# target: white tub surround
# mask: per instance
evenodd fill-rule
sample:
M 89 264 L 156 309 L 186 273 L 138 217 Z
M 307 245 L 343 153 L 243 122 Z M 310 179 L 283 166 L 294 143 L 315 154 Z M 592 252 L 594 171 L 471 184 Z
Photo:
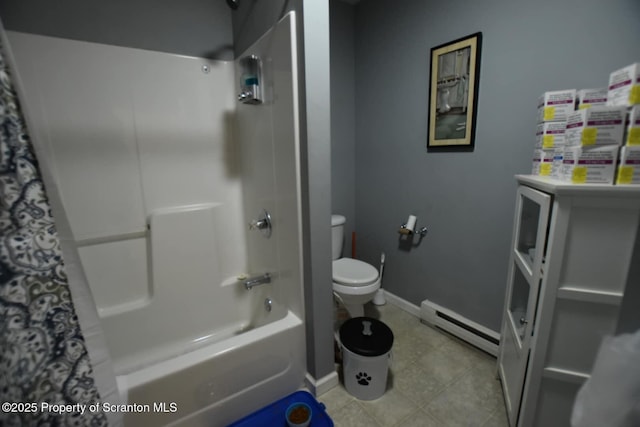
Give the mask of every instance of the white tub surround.
M 298 91 L 295 20 L 291 12 L 244 54 L 260 56 L 263 66 L 264 104 L 237 105 L 238 63 L 211 60 L 13 32 L 9 34 L 35 127 L 45 140 L 44 152 L 48 156 L 102 323 L 123 395 L 128 395 L 128 404 L 175 403 L 178 411 L 125 413 L 126 421 L 132 425 L 195 425 L 222 426 L 303 386 L 306 367 L 302 277 Z M 258 217 L 265 208 L 272 215 L 273 233 L 268 239 L 258 231 L 247 231 L 247 224 Z M 243 277 L 260 276 L 269 272 L 272 281 L 246 290 Z

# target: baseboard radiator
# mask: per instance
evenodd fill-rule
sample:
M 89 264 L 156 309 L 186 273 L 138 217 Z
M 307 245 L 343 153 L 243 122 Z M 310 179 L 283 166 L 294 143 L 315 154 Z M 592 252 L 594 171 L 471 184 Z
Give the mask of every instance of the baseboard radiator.
M 444 308 L 428 300 L 424 300 L 421 304 L 420 311 L 420 317 L 423 322 L 433 327 L 439 328 L 471 344 L 492 355 L 497 356 L 500 337 L 498 333 L 474 322 L 450 310 Z

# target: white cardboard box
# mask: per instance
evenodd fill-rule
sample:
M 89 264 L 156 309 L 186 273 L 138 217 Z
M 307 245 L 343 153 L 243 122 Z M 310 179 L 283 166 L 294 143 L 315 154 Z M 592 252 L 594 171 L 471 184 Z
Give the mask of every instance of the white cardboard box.
M 560 179 L 562 178 L 562 169 L 564 154 L 564 146 L 558 147 L 553 150 L 553 154 L 552 165 L 551 175 L 553 178 Z
M 575 111 L 569 115 L 566 126 L 565 135 L 565 145 L 569 147 L 578 146 L 621 145 L 623 138 L 627 111 L 626 107 L 607 107 L 599 106 L 586 109 Z
M 607 105 L 612 106 L 628 106 L 640 104 L 640 63 L 635 63 L 615 71 L 610 74 L 607 99 Z
M 616 145 L 607 145 L 609 146 L 586 147 L 565 147 L 563 155 L 563 162 L 561 170 L 561 179 L 575 184 L 592 183 L 613 184 L 619 147 Z
M 625 134 L 624 140 L 624 144 L 630 146 L 640 146 L 640 105 L 636 105 L 629 110 L 628 125 Z
M 533 156 L 532 175 L 551 176 L 553 163 L 554 154 L 554 150 L 535 149 Z
M 539 123 L 537 126 L 535 148 L 544 149 L 552 149 L 563 146 L 565 142 L 565 133 L 566 121 L 561 121 L 559 122 L 551 122 Z
M 582 89 L 577 91 L 576 103 L 576 110 L 584 109 L 599 105 L 603 106 L 606 105 L 608 92 L 608 88 L 604 87 L 605 88 L 589 89 Z
M 575 88 L 570 90 L 552 91 L 543 93 L 538 100 L 538 123 L 567 120 L 567 115 L 574 111 L 575 105 L 576 92 Z
M 620 159 L 616 175 L 616 184 L 619 185 L 640 184 L 640 146 L 623 146 L 620 151 Z

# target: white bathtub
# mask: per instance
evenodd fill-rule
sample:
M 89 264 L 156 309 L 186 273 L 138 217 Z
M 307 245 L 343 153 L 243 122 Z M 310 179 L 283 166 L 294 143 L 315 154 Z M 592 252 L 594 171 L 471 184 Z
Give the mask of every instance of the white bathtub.
M 302 320 L 291 311 L 287 311 L 284 317 L 275 321 L 128 374 L 118 376 L 118 385 L 127 391 L 129 407 L 124 408 L 125 416 L 125 426 L 224 426 L 298 389 L 303 383 L 306 363 L 303 353 L 298 350 L 304 347 L 304 328 Z
M 224 426 L 302 387 L 306 370 L 304 330 L 301 313 L 299 276 L 295 257 L 278 263 L 266 257 L 262 267 L 252 268 L 256 276 L 264 272 L 271 273 L 271 281 L 248 290 L 237 277 L 220 278 L 221 272 L 228 268 L 221 255 L 225 248 L 216 228 L 218 211 L 224 206 L 215 204 L 202 204 L 158 211 L 150 216 L 150 264 L 152 288 L 147 298 L 134 308 L 111 309 L 102 321 L 121 393 L 126 396 L 126 405 L 112 408 L 124 414 L 125 426 Z M 267 240 L 256 234 L 257 243 L 272 245 L 263 251 L 273 257 L 277 240 Z
M 224 247 L 215 230 L 216 214 L 221 205 L 203 204 L 155 212 L 150 219 L 150 245 L 153 291 L 139 307 L 111 311 L 102 321 L 121 392 L 130 406 L 112 408 L 125 414 L 125 426 L 223 426 L 292 392 L 302 386 L 306 370 L 304 328 L 300 315 L 298 270 L 294 269 L 296 260 L 264 263 L 273 267 L 254 267 L 251 271 L 271 273 L 271 282 L 246 290 L 242 280 L 235 277 L 220 278 L 221 272 L 229 266 L 221 261 Z M 277 244 L 257 234 L 258 243 Z M 267 248 L 264 252 L 272 256 L 276 251 Z
M 266 272 L 271 273 L 271 282 L 246 290 L 242 280 L 235 277 L 220 278 L 221 272 L 229 268 L 228 262 L 219 261 L 225 248 L 216 228 L 217 212 L 224 207 L 214 204 L 203 204 L 159 211 L 150 216 L 150 241 L 152 289 L 138 307 L 126 306 L 120 310 L 112 309 L 102 320 L 120 389 L 129 406 L 112 408 L 125 414 L 125 426 L 224 426 L 300 388 L 306 372 L 304 324 L 301 319 L 300 289 L 296 258 L 277 262 L 264 255 L 264 262 L 251 269 L 256 276 Z M 253 246 L 269 244 L 264 253 L 273 257 L 277 240 L 266 240 L 260 235 L 253 235 Z M 271 301 L 270 311 L 265 306 L 266 300 Z

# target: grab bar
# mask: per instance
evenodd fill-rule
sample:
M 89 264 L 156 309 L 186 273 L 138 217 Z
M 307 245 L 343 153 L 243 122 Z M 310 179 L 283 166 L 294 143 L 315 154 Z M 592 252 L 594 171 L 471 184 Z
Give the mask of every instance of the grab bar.
M 250 278 L 244 281 L 245 289 L 249 290 L 255 286 L 257 286 L 263 284 L 271 283 L 271 277 L 270 273 L 266 273 L 263 275 Z

